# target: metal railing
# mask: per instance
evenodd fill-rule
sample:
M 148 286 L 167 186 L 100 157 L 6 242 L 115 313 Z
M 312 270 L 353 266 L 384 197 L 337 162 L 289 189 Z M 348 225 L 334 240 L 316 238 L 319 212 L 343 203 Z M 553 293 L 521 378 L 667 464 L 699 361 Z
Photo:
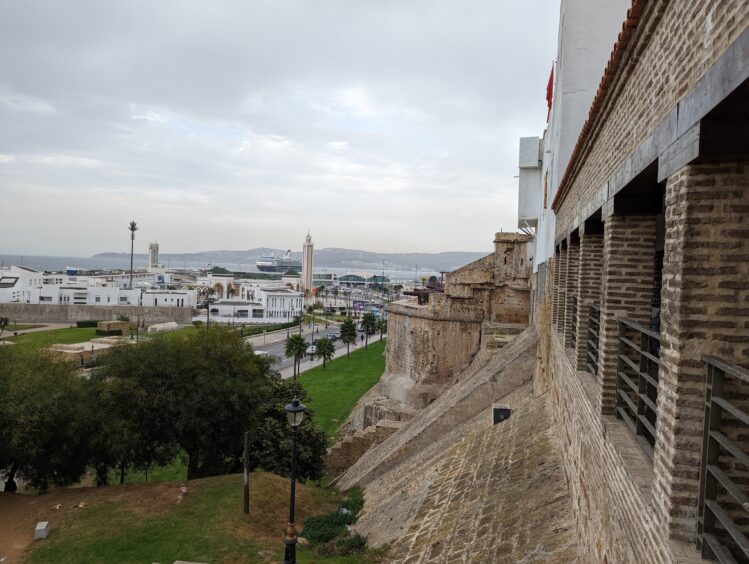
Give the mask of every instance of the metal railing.
M 656 437 L 658 376 L 660 341 L 660 334 L 636 323 L 626 320 L 620 320 L 617 380 L 616 415 L 623 420 L 631 430 L 652 460 Z
M 722 563 L 749 562 L 749 542 L 745 536 L 749 527 L 749 457 L 747 453 L 749 424 L 749 415 L 745 410 L 749 404 L 749 370 L 724 363 L 715 357 L 703 356 L 702 360 L 707 366 L 707 378 L 699 503 L 698 544 L 704 558 L 716 559 Z
M 578 302 L 577 300 L 577 296 L 573 296 L 570 298 L 571 318 L 571 339 L 572 347 L 576 349 L 577 343 L 577 331 L 578 317 L 577 306 Z
M 598 349 L 599 345 L 600 325 L 600 309 L 598 306 L 591 304 L 588 309 L 588 332 L 587 336 L 586 365 L 588 372 L 595 376 L 598 372 L 599 353 Z

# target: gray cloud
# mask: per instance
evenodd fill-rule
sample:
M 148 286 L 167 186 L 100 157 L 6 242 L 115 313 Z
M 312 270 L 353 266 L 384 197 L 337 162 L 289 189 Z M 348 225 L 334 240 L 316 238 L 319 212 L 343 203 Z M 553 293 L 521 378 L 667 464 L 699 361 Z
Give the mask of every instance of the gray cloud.
M 557 4 L 547 1 L 302 1 L 198 2 L 194 1 L 64 2 L 0 0 L 0 180 L 3 253 L 79 255 L 127 248 L 126 222 L 135 218 L 141 226 L 140 241 L 158 237 L 165 253 L 214 248 L 297 247 L 309 227 L 318 246 L 352 247 L 386 251 L 488 250 L 493 230 L 513 228 L 516 222 L 516 149 L 518 136 L 541 133 L 545 116 L 545 86 L 556 44 Z

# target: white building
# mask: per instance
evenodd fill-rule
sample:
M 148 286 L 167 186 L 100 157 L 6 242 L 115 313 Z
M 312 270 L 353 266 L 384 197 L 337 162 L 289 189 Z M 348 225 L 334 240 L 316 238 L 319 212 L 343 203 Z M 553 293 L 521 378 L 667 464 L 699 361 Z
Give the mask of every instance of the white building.
M 196 290 L 184 289 L 153 289 L 142 292 L 141 297 L 141 305 L 145 307 L 195 307 L 197 304 L 197 294 Z
M 301 281 L 303 290 L 308 291 L 313 288 L 313 263 L 314 245 L 308 232 L 303 246 L 302 261 L 302 266 Z
M 529 250 L 535 272 L 554 253 L 555 218 L 551 206 L 594 97 L 614 43 L 631 0 L 561 0 L 556 64 L 553 69 L 553 90 L 548 126 L 541 138 L 528 137 L 520 139 L 519 178 L 519 228 L 531 230 L 535 228 L 535 249 Z
M 0 302 L 4 303 L 13 302 L 18 302 L 29 303 L 32 298 L 44 284 L 44 273 L 21 266 L 11 266 L 0 270 Z
M 226 299 L 218 300 L 210 305 L 211 322 L 222 323 L 273 324 L 289 322 L 303 311 L 303 294 L 281 286 L 263 286 L 253 283 L 243 283 L 240 288 L 240 296 L 246 296 L 242 299 Z M 201 314 L 196 320 L 205 320 L 205 315 Z

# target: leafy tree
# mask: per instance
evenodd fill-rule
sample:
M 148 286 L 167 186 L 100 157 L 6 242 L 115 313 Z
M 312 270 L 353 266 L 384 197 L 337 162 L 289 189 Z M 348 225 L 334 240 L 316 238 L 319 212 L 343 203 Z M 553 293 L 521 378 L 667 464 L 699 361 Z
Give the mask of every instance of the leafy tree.
M 379 319 L 378 319 L 376 323 L 376 327 L 380 334 L 380 339 L 384 338 L 383 337 L 383 334 L 387 332 L 387 322 L 385 319 L 381 318 Z
M 132 381 L 133 388 L 143 394 L 138 415 L 141 420 L 141 442 L 154 450 L 141 453 L 136 461 L 145 462 L 158 460 L 159 449 L 180 448 L 188 455 L 188 479 L 223 473 L 237 467 L 241 458 L 242 438 L 245 431 L 258 426 L 258 418 L 268 400 L 265 385 L 271 374 L 269 361 L 256 356 L 237 333 L 225 328 L 217 328 L 209 332 L 203 332 L 177 339 L 159 338 L 136 347 L 118 346 L 105 357 L 105 377 L 122 383 Z
M 355 325 L 353 320 L 349 319 L 344 320 L 341 326 L 341 334 L 340 332 L 341 340 L 347 345 L 347 359 L 350 355 L 350 345 L 355 342 L 357 337 L 357 333 Z
M 294 362 L 293 375 L 295 379 L 299 372 L 300 364 L 306 353 L 307 346 L 308 346 L 306 341 L 299 333 L 288 337 L 285 343 L 285 356 L 288 358 L 294 358 Z
M 76 374 L 73 363 L 54 362 L 45 356 L 16 350 L 12 347 L 0 347 L 0 460 L 0 472 L 6 475 L 4 490 L 16 491 L 16 478 L 20 477 L 32 487 L 45 490 L 51 485 L 63 486 L 78 482 L 86 471 L 89 455 L 88 444 L 93 428 L 92 410 L 96 406 L 92 383 Z
M 316 341 L 316 354 L 318 358 L 323 360 L 323 368 L 325 368 L 327 361 L 331 360 L 334 354 L 335 350 L 334 344 L 330 339 L 326 338 L 321 338 Z
M 401 284 L 397 284 L 393 286 L 393 291 L 396 295 L 395 299 L 398 300 L 400 297 L 401 291 L 403 290 L 403 286 Z
M 290 477 L 293 433 L 283 407 L 296 397 L 309 406 L 309 397 L 304 389 L 287 380 L 275 377 L 269 380 L 269 398 L 259 416 L 259 424 L 251 434 L 250 457 L 252 469 L 257 468 Z M 327 434 L 314 425 L 313 412 L 308 408 L 302 423 L 298 429 L 297 442 L 298 453 L 297 462 L 297 475 L 299 479 L 321 480 L 323 473 L 323 462 L 327 445 Z
M 8 317 L 0 317 L 0 335 L 1 337 L 3 333 L 6 328 L 10 323 L 10 321 Z
M 373 313 L 368 312 L 363 315 L 362 320 L 362 325 L 364 329 L 365 335 L 365 348 L 368 348 L 368 339 L 370 335 L 374 334 L 376 327 L 377 323 L 377 319 Z

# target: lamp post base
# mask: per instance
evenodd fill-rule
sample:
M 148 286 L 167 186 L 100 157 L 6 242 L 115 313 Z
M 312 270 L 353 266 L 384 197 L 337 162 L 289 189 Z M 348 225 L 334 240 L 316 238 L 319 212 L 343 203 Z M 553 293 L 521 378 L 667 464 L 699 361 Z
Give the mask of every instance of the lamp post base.
M 284 538 L 283 543 L 284 541 L 285 547 L 284 564 L 297 564 L 296 556 L 296 552 L 297 538 Z

